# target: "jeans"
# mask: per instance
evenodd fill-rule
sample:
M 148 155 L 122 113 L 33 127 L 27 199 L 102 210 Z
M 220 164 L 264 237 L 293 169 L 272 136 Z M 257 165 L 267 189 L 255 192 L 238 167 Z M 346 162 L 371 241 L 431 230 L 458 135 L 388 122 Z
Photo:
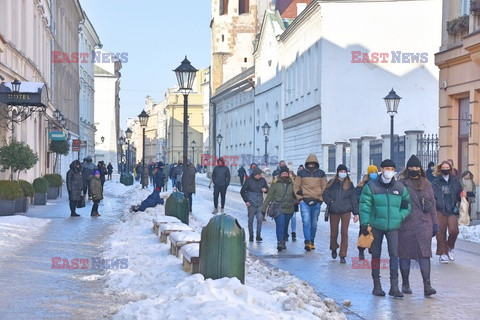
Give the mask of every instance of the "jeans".
M 228 186 L 218 186 L 214 185 L 214 193 L 213 197 L 214 203 L 214 208 L 217 209 L 218 207 L 218 199 L 220 193 L 221 201 L 221 208 L 224 208 L 225 204 L 226 193 L 227 189 Z
M 98 213 L 98 209 L 100 201 L 101 200 L 93 200 L 93 204 L 91 212 L 91 214 Z
M 185 197 L 188 199 L 189 203 L 189 211 L 192 212 L 192 194 L 194 193 L 185 193 Z
M 280 242 L 285 241 L 286 237 L 288 233 L 288 224 L 292 217 L 292 214 L 280 213 L 278 217 L 275 218 L 276 227 L 276 231 L 277 241 Z
M 175 188 L 176 186 L 176 178 L 173 178 L 171 179 L 172 183 L 172 188 Z
M 296 212 L 294 212 L 291 218 L 291 229 L 292 233 L 295 232 L 296 232 Z
M 261 235 L 262 221 L 262 216 L 261 207 L 257 207 L 252 206 L 248 207 L 248 224 L 249 236 L 253 236 L 253 221 L 256 216 L 257 223 L 256 234 L 257 238 Z
M 389 257 L 390 257 L 389 263 L 390 273 L 390 280 L 398 280 L 399 259 L 398 256 L 398 230 L 390 231 L 386 231 L 374 228 L 372 228 L 372 232 L 374 236 L 374 240 L 371 247 L 372 253 L 372 260 L 371 264 L 372 272 L 372 278 L 375 279 L 380 277 L 380 268 L 385 264 L 380 261 L 382 247 L 383 237 L 385 236 L 387 240 Z
M 301 200 L 300 204 L 300 208 L 303 225 L 303 229 L 304 237 L 305 241 L 314 241 L 317 229 L 318 218 L 320 213 L 320 203 L 313 206 L 309 206 L 308 204 Z

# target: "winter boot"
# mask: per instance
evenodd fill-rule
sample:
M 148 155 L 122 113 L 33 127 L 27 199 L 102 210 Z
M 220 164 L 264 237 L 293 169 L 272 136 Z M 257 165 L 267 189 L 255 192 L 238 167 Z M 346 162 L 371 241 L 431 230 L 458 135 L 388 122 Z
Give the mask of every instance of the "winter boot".
M 305 245 L 304 249 L 307 251 L 311 251 L 310 242 L 311 241 L 305 240 Z
M 286 248 L 286 244 L 284 240 L 282 243 L 281 241 L 281 245 L 284 250 L 288 249 Z
M 71 217 L 79 217 L 80 215 L 74 212 L 75 213 L 71 213 Z
M 310 248 L 313 250 L 315 250 L 314 241 L 312 241 L 314 240 L 310 241 Z
M 253 242 L 254 241 L 254 237 L 255 236 L 251 235 L 249 237 L 249 242 Z
M 337 250 L 331 250 L 331 253 L 332 259 L 336 259 L 337 257 Z
M 292 241 L 295 242 L 296 240 L 296 233 L 294 232 L 291 233 L 292 237 Z
M 409 284 L 409 277 L 411 261 L 410 259 L 404 259 L 400 258 L 400 269 L 402 277 L 402 292 L 405 294 L 412 294 L 412 291 Z
M 394 279 L 396 280 L 390 280 L 391 284 L 390 290 L 389 291 L 389 295 L 395 297 L 399 298 L 404 297 L 404 294 L 399 290 L 398 283 L 398 279 Z
M 260 235 L 257 235 L 256 237 L 256 241 L 259 242 L 263 241 L 263 240 Z
M 281 252 L 283 249 L 283 247 L 280 241 L 278 241 L 277 244 L 277 248 L 278 252 Z
M 424 280 L 424 294 L 425 296 L 429 296 L 435 294 L 436 294 L 436 290 L 431 286 L 431 284 L 430 280 L 426 280 L 425 282 Z
M 436 294 L 436 290 L 431 286 L 430 277 L 431 265 L 430 258 L 421 258 L 419 261 L 422 276 L 424 285 L 424 294 L 425 296 L 429 296 L 431 295 Z
M 372 292 L 373 295 L 380 296 L 385 296 L 385 292 L 382 289 L 381 285 L 380 278 L 374 278 L 374 288 Z
M 402 281 L 402 292 L 405 294 L 412 294 L 412 291 L 409 284 L 409 283 L 408 279 L 407 281 Z

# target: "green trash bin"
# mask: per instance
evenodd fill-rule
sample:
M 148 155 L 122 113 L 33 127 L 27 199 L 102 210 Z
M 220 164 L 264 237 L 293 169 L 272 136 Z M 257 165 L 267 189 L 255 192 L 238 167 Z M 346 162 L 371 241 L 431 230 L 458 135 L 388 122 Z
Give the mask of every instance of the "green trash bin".
M 120 177 L 120 183 L 125 184 L 123 185 L 127 186 L 133 185 L 133 175 L 129 173 L 122 173 Z
M 244 285 L 245 281 L 245 266 L 246 254 L 245 231 L 234 217 L 224 214 L 214 216 L 202 230 L 199 256 L 200 260 L 199 267 L 200 273 L 206 278 L 218 279 L 224 277 L 237 277 Z
M 165 210 L 165 215 L 169 216 L 173 216 L 179 219 L 183 223 L 189 225 L 189 208 L 188 199 L 184 198 L 184 193 L 180 192 L 174 192 L 166 199 Z

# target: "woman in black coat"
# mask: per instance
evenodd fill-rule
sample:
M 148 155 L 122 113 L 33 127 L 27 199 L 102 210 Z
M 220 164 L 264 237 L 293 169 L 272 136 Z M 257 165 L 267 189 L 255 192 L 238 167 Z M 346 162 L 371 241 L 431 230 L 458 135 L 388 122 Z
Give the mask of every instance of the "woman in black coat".
M 346 166 L 342 164 L 338 166 L 336 176 L 328 182 L 326 188 L 323 193 L 323 201 L 327 204 L 330 215 L 330 249 L 332 252 L 332 258 L 336 260 L 337 254 L 337 250 L 340 246 L 340 263 L 346 263 L 345 257 L 346 257 L 348 246 L 348 228 L 352 211 L 355 217 L 353 222 L 358 222 L 358 203 L 355 189 L 348 175 Z M 338 244 L 338 229 L 340 221 L 342 221 L 341 228 L 341 245 Z
M 430 269 L 431 271 L 430 259 L 432 256 L 432 237 L 435 236 L 439 228 L 437 216 L 435 208 L 435 200 L 432 188 L 421 165 L 420 160 L 413 154 L 406 164 L 407 169 L 402 173 L 400 181 L 404 184 L 410 194 L 411 202 L 411 214 L 403 221 L 398 233 L 398 255 L 400 259 L 400 265 L 402 277 L 402 292 L 407 295 L 412 293 L 409 282 L 411 259 L 415 259 L 419 263 L 424 285 L 424 295 L 429 296 L 437 292 L 431 287 L 430 278 Z
M 437 241 L 437 248 L 436 253 L 439 257 L 440 263 L 447 263 L 455 260 L 453 253 L 454 246 L 459 232 L 457 219 L 458 211 L 458 204 L 461 200 L 461 195 L 465 196 L 460 182 L 456 176 L 452 172 L 453 169 L 451 163 L 447 161 L 444 161 L 436 166 L 435 176 L 437 177 L 433 180 L 432 185 L 435 197 L 436 203 L 437 216 L 439 224 L 439 230 L 436 235 Z M 448 230 L 448 240 L 447 237 L 447 228 Z
M 75 212 L 79 202 L 82 200 L 83 184 L 82 171 L 82 167 L 80 161 L 74 160 L 70 165 L 70 169 L 67 173 L 66 178 L 66 183 L 69 196 L 69 204 L 71 212 L 71 216 L 76 217 L 81 216 Z

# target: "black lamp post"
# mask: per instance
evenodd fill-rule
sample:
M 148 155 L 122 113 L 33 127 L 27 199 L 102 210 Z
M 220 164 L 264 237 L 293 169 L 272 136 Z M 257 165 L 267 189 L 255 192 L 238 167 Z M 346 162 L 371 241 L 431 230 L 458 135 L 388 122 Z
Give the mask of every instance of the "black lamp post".
M 269 134 L 271 126 L 266 122 L 265 123 L 262 127 L 263 133 L 265 137 L 265 156 L 264 154 L 265 160 L 265 164 L 268 165 L 267 159 L 268 157 L 267 147 L 268 139 Z
M 120 171 L 123 172 L 124 172 L 123 161 L 123 146 L 125 142 L 125 138 L 121 136 L 119 139 L 120 153 Z
M 195 156 L 194 152 L 196 145 L 196 143 L 194 139 L 191 144 L 192 152 L 192 164 L 195 165 L 194 156 Z
M 142 153 L 142 173 L 141 177 L 142 189 L 146 187 L 144 179 L 145 171 L 145 131 L 148 121 L 149 116 L 144 110 L 139 114 L 138 118 L 143 131 L 143 141 L 142 146 L 143 144 Z
M 15 78 L 13 82 L 11 82 L 12 86 L 12 89 L 13 93 L 19 93 L 20 91 L 21 82 L 17 79 Z
M 391 116 L 390 137 L 390 156 L 391 160 L 394 160 L 394 116 L 397 112 L 399 104 L 401 97 L 398 96 L 392 88 L 392 89 L 387 96 L 383 98 L 385 102 L 387 109 L 387 113 Z
M 219 159 L 221 156 L 221 151 L 220 153 L 221 149 L 220 151 L 222 140 L 223 140 L 223 136 L 220 134 L 219 133 L 216 137 L 216 140 L 219 146 L 218 151 Z
M 126 172 L 129 173 L 129 169 L 130 155 L 130 149 L 129 145 L 132 134 L 132 130 L 129 128 L 127 128 L 127 130 L 125 132 L 127 143 L 127 151 L 126 155 L 127 159 L 126 168 Z
M 191 64 L 185 55 L 185 59 L 182 61 L 180 66 L 173 70 L 176 75 L 179 87 L 179 91 L 183 94 L 184 98 L 184 108 L 183 131 L 183 162 L 184 170 L 187 164 L 188 142 L 188 96 L 192 89 L 197 70 Z

